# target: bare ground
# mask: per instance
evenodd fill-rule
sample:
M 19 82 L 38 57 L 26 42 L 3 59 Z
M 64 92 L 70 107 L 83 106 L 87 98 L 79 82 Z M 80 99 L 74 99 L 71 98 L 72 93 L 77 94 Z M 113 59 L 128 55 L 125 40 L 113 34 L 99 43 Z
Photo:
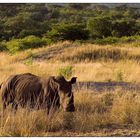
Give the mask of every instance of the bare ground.
M 77 91 L 80 90 L 88 90 L 97 92 L 112 91 L 116 89 L 116 88 L 120 88 L 121 90 L 130 91 L 135 91 L 140 92 L 140 83 L 123 82 L 79 82 L 75 85 L 74 85 L 73 89 Z

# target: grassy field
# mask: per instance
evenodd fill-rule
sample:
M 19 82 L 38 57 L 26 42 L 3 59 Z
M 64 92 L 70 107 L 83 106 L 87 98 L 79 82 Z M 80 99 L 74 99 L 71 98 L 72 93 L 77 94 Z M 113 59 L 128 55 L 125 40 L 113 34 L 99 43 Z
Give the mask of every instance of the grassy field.
M 78 77 L 78 81 L 115 81 L 119 80 L 119 76 L 121 72 L 124 81 L 133 82 L 140 82 L 140 77 L 139 79 L 140 71 L 140 47 L 134 47 L 130 44 L 126 44 L 119 46 L 101 46 L 89 44 L 81 44 L 69 42 L 61 42 L 63 43 L 58 43 L 54 45 L 41 48 L 32 50 L 29 50 L 12 55 L 5 53 L 0 53 L 0 78 L 1 76 L 0 82 L 4 80 L 7 77 L 12 74 L 19 73 L 30 72 L 42 76 L 53 75 L 57 75 L 59 69 L 68 66 L 73 66 L 74 70 L 72 75 Z
M 111 93 L 107 92 L 101 93 L 103 94 L 98 94 L 93 92 L 83 91 L 78 92 L 80 93 L 75 93 L 75 100 L 76 112 L 72 113 L 67 113 L 60 110 L 52 117 L 46 115 L 46 114 L 43 110 L 37 111 L 28 112 L 27 110 L 23 109 L 19 109 L 17 113 L 14 114 L 7 110 L 6 114 L 0 121 L 0 135 L 3 136 L 140 136 L 140 132 L 139 128 L 140 124 L 140 95 L 136 92 L 130 93 L 132 92 L 124 92 L 117 89 Z
M 52 117 L 46 116 L 46 114 L 43 110 L 37 111 L 27 112 L 27 110 L 21 109 L 15 115 L 8 111 L 7 111 L 5 116 L 0 118 L 0 135 L 3 136 L 140 136 L 140 128 L 139 130 L 140 122 L 140 91 L 125 91 L 119 88 L 114 91 L 109 92 L 103 92 L 99 94 L 92 91 L 84 90 L 86 91 L 79 91 L 75 93 L 75 100 L 76 112 L 72 113 L 66 113 L 60 110 Z M 140 47 L 135 47 L 131 44 L 124 44 L 119 46 L 111 45 L 102 46 L 90 44 L 84 44 L 68 42 L 65 42 L 61 42 L 54 45 L 49 46 L 45 46 L 42 48 L 31 50 L 29 50 L 12 55 L 4 52 L 0 52 L 0 82 L 4 81 L 9 75 L 14 74 L 28 72 L 41 76 L 58 75 L 59 69 L 68 66 L 73 66 L 73 71 L 72 76 L 78 77 L 78 81 L 87 81 L 106 82 L 117 81 L 132 82 L 136 83 L 140 82 Z

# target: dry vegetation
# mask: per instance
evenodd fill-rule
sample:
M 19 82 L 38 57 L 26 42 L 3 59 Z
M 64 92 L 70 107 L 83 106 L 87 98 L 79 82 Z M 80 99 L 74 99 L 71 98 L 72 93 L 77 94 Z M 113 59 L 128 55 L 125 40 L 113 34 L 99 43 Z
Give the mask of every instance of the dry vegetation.
M 137 93 L 122 92 L 121 90 L 117 89 L 113 93 L 105 92 L 101 94 L 85 91 L 81 91 L 75 94 L 75 98 L 76 112 L 72 113 L 66 113 L 60 110 L 52 117 L 47 116 L 43 110 L 37 111 L 33 111 L 29 112 L 24 109 L 19 109 L 17 113 L 14 114 L 7 110 L 5 117 L 1 117 L 0 124 L 0 135 L 3 136 L 132 136 L 140 136 L 140 129 L 139 131 L 140 123 L 140 95 Z
M 2 81 L 11 74 L 27 72 L 31 72 L 38 75 L 42 76 L 46 75 L 57 75 L 58 69 L 69 65 L 73 65 L 74 69 L 73 75 L 77 76 L 79 81 L 116 81 L 120 72 L 123 74 L 124 81 L 133 82 L 140 82 L 140 77 L 139 79 L 140 71 L 140 66 L 139 62 L 140 58 L 140 48 L 135 48 L 130 44 L 122 46 L 101 46 L 89 44 L 81 44 L 69 42 L 61 42 L 63 43 L 58 43 L 54 45 L 32 50 L 28 50 L 14 55 L 10 55 L 6 53 L 0 53 L 0 77 L 1 77 L 0 81 Z
M 46 116 L 46 113 L 42 110 L 38 111 L 34 111 L 28 112 L 27 110 L 21 109 L 15 114 L 14 114 L 7 110 L 5 117 L 0 117 L 0 135 L 3 136 L 140 136 L 140 96 L 139 91 L 127 92 L 120 89 L 116 89 L 115 91 L 109 92 L 104 92 L 100 94 L 90 91 L 80 91 L 75 94 L 75 100 L 76 112 L 72 113 L 65 113 L 61 110 L 57 112 L 53 117 Z M 58 69 L 69 65 L 73 66 L 74 70 L 73 75 L 78 77 L 78 81 L 118 81 L 120 72 L 122 75 L 122 80 L 128 82 L 140 82 L 140 48 L 131 46 L 131 44 L 127 44 L 119 46 L 101 46 L 89 44 L 81 44 L 69 42 L 62 42 L 54 45 L 32 50 L 29 50 L 12 55 L 2 52 L 0 55 L 0 82 L 6 79 L 10 74 L 29 72 L 36 74 L 40 76 L 57 75 L 58 73 Z

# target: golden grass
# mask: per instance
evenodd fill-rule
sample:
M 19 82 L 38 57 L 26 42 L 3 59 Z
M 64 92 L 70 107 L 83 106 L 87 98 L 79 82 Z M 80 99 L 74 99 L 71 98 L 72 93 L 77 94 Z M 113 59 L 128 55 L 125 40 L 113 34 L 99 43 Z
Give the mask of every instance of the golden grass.
M 11 74 L 29 72 L 39 75 L 39 76 L 56 75 L 58 74 L 58 69 L 69 65 L 72 65 L 74 68 L 73 76 L 77 76 L 79 81 L 116 81 L 118 76 L 121 71 L 123 78 L 124 81 L 133 82 L 140 82 L 140 65 L 138 60 L 140 55 L 139 52 L 140 52 L 140 48 L 134 48 L 130 45 L 119 46 L 112 46 L 108 45 L 106 46 L 102 46 L 90 44 L 78 44 L 66 41 L 67 42 L 61 42 L 51 46 L 49 46 L 42 48 L 24 51 L 14 55 L 10 55 L 6 53 L 0 53 L 0 75 L 1 77 L 0 82 L 1 82 Z M 95 55 L 96 52 L 97 54 L 97 58 L 92 60 L 92 56 L 88 55 L 88 53 Z M 118 61 L 113 60 L 115 57 L 116 54 L 116 57 L 120 58 L 120 54 L 122 59 L 118 59 Z M 108 58 L 109 54 L 113 59 Z M 84 58 L 80 59 L 80 54 Z M 117 55 L 116 52 L 120 52 Z M 114 53 L 110 52 L 115 52 L 115 55 Z M 87 53 L 87 55 L 84 54 Z
M 91 91 L 80 91 L 77 93 L 75 93 L 75 100 L 76 112 L 72 113 L 66 113 L 60 110 L 50 119 L 43 110 L 29 112 L 24 109 L 19 109 L 15 115 L 8 110 L 4 118 L 0 116 L 0 136 L 69 136 L 115 136 L 122 136 L 127 135 L 140 136 L 140 130 L 138 129 L 140 125 L 140 96 L 138 91 L 132 93 L 130 92 L 126 92 L 122 90 L 116 89 L 116 91 L 108 92 L 103 92 L 102 94 L 98 94 Z M 78 44 L 70 42 L 61 42 L 54 45 L 41 48 L 37 49 L 29 50 L 12 55 L 5 53 L 0 53 L 0 82 L 3 82 L 8 76 L 13 74 L 29 72 L 40 76 L 57 75 L 58 73 L 58 69 L 69 65 L 72 65 L 74 69 L 73 76 L 78 77 L 78 81 L 117 81 L 121 71 L 123 81 L 130 82 L 140 82 L 140 65 L 139 61 L 140 55 L 140 48 L 132 48 L 131 44 L 127 44 L 119 46 L 102 46 L 90 44 Z M 115 59 L 116 56 L 117 62 Z
M 27 65 L 23 63 L 18 62 L 11 64 L 6 64 L 5 66 L 1 65 L 0 66 L 0 78 L 1 76 L 0 82 L 4 81 L 9 75 L 20 73 L 30 72 L 40 76 L 57 75 L 59 69 L 65 67 L 69 65 L 72 65 L 73 67 L 73 75 L 71 76 L 75 76 L 78 77 L 78 81 L 116 81 L 119 79 L 117 78 L 119 73 L 122 72 L 123 80 L 127 82 L 140 82 L 140 65 L 136 62 L 132 61 L 128 61 L 110 62 L 96 62 L 90 63 L 92 62 L 86 63 L 80 63 L 72 64 L 68 62 L 63 63 L 57 62 L 56 63 L 41 61 L 42 62 L 33 61 L 33 64 L 31 65 Z
M 21 60 L 25 60 L 27 58 L 32 57 L 37 59 L 38 60 L 42 60 L 46 58 L 50 62 L 58 61 L 61 62 L 65 61 L 65 62 L 69 61 L 70 62 L 78 62 L 76 63 L 83 62 L 92 62 L 100 60 L 100 61 L 104 61 L 113 60 L 113 61 L 120 60 L 134 60 L 136 61 L 140 59 L 140 53 L 139 55 L 140 48 L 138 47 L 133 47 L 133 45 L 132 44 L 114 45 L 104 45 L 106 46 L 91 44 L 87 44 L 89 43 L 83 44 L 75 43 L 67 41 L 63 42 L 59 42 L 53 45 L 49 46 L 45 46 L 41 48 L 33 49 L 31 49 L 17 53 L 17 54 L 10 57 L 11 62 L 16 62 Z M 46 57 L 42 57 L 45 55 L 46 55 Z
M 120 132 L 126 129 L 128 132 L 128 136 L 131 131 L 135 130 L 135 134 L 132 136 L 139 135 L 140 130 L 138 129 L 140 125 L 140 95 L 135 92 L 126 92 L 119 90 L 112 92 L 105 92 L 101 94 L 93 93 L 95 92 L 81 91 L 75 94 L 75 101 L 76 111 L 73 113 L 67 113 L 60 110 L 55 113 L 53 117 L 49 118 L 43 110 L 36 111 L 36 110 L 29 112 L 24 109 L 19 109 L 16 114 L 14 114 L 8 110 L 4 116 L 0 118 L 0 136 L 50 136 L 48 135 L 55 136 L 67 136 L 65 135 L 84 136 L 86 134 L 91 136 L 96 134 L 100 136 L 108 135 L 104 133 L 105 130 L 109 132 L 108 136 L 109 135 L 124 136 Z M 118 128 L 118 133 L 116 132 Z

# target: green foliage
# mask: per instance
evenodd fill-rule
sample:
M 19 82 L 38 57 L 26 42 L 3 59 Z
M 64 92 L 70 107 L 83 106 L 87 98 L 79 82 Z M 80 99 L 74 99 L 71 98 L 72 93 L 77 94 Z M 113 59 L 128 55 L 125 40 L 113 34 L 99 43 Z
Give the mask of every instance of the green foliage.
M 33 63 L 33 59 L 34 58 L 30 57 L 24 61 L 24 64 L 28 66 L 32 65 Z
M 47 35 L 48 37 L 53 39 L 54 41 L 59 40 L 74 40 L 72 41 L 77 40 L 83 40 L 88 39 L 88 31 L 85 29 L 84 28 L 82 25 L 76 24 L 62 24 L 58 26 L 51 30 Z
M 136 22 L 135 21 L 131 19 L 127 20 L 123 19 L 124 20 L 118 20 L 113 22 L 112 24 L 113 28 L 112 35 L 116 37 L 128 36 L 135 35 L 136 31 L 136 27 L 135 29 L 136 25 Z
M 124 36 L 120 38 L 116 37 L 109 37 L 101 39 L 97 39 L 91 42 L 93 43 L 103 45 L 111 44 L 120 43 L 126 43 L 135 42 L 139 42 L 140 40 L 140 36 Z
M 36 48 L 42 46 L 46 44 L 46 42 L 40 38 L 35 36 L 28 36 L 22 39 L 22 44 L 20 48 L 22 50 L 32 48 Z
M 12 53 L 16 53 L 15 52 L 31 48 L 35 48 L 40 47 L 46 44 L 45 40 L 42 40 L 41 38 L 34 36 L 30 36 L 26 37 L 22 39 L 13 39 L 7 42 L 6 45 L 7 49 Z
M 73 3 L 71 3 L 67 5 L 70 6 L 68 7 L 75 9 L 81 10 L 90 6 L 90 4 L 86 3 L 80 3 L 82 4 L 77 3 L 79 4 Z
M 52 9 L 52 13 L 51 17 L 54 18 L 58 18 L 60 14 L 58 9 L 56 8 L 54 9 Z
M 7 42 L 6 41 L 6 46 L 10 53 L 13 53 L 11 54 L 15 53 L 20 50 L 20 47 L 22 43 L 21 44 L 21 40 L 16 39 L 12 39 L 14 40 L 11 40 Z
M 53 40 L 49 38 L 44 37 L 43 36 L 42 41 L 46 42 L 47 45 L 50 45 L 54 43 L 54 41 Z
M 61 68 L 58 70 L 58 74 L 59 76 L 63 76 L 67 79 L 68 79 L 72 76 L 73 72 L 73 66 L 67 66 L 63 68 Z
M 59 36 L 59 34 L 57 30 L 56 29 L 52 29 L 51 31 L 47 33 L 47 38 L 49 38 L 50 42 L 53 42 L 58 40 Z
M 7 49 L 5 43 L 6 42 L 0 42 L 0 51 L 7 51 Z
M 101 44 L 110 44 L 114 43 L 131 41 L 130 37 L 140 35 L 140 31 L 139 12 L 137 9 L 129 7 L 125 5 L 116 6 L 111 8 L 107 5 L 101 4 L 103 5 L 91 4 L 65 4 L 61 5 L 55 4 L 45 4 L 0 4 L 0 41 L 3 42 L 5 41 L 7 43 L 0 43 L 0 50 L 4 50 L 7 48 L 13 53 L 17 51 L 32 48 L 38 47 L 44 44 L 51 44 L 56 42 L 60 40 L 68 40 L 86 42 L 90 41 L 94 43 Z M 139 43 L 137 41 L 136 46 L 139 46 Z
M 139 42 L 140 40 L 140 36 L 124 36 L 120 38 L 120 42 L 122 43 L 131 42 Z
M 40 36 L 41 36 L 42 32 L 41 30 L 35 29 L 24 29 L 19 33 L 18 37 L 21 38 L 23 38 L 31 35 Z
M 119 38 L 115 37 L 109 37 L 101 39 L 97 39 L 93 42 L 96 44 L 106 45 L 107 44 L 113 44 L 118 42 L 119 40 Z
M 91 35 L 91 37 L 95 38 L 94 37 L 98 38 L 96 37 L 101 38 L 103 38 L 111 35 L 112 25 L 110 19 L 105 17 L 95 17 L 97 18 L 92 18 L 88 20 L 87 24 L 87 28 L 89 31 Z

